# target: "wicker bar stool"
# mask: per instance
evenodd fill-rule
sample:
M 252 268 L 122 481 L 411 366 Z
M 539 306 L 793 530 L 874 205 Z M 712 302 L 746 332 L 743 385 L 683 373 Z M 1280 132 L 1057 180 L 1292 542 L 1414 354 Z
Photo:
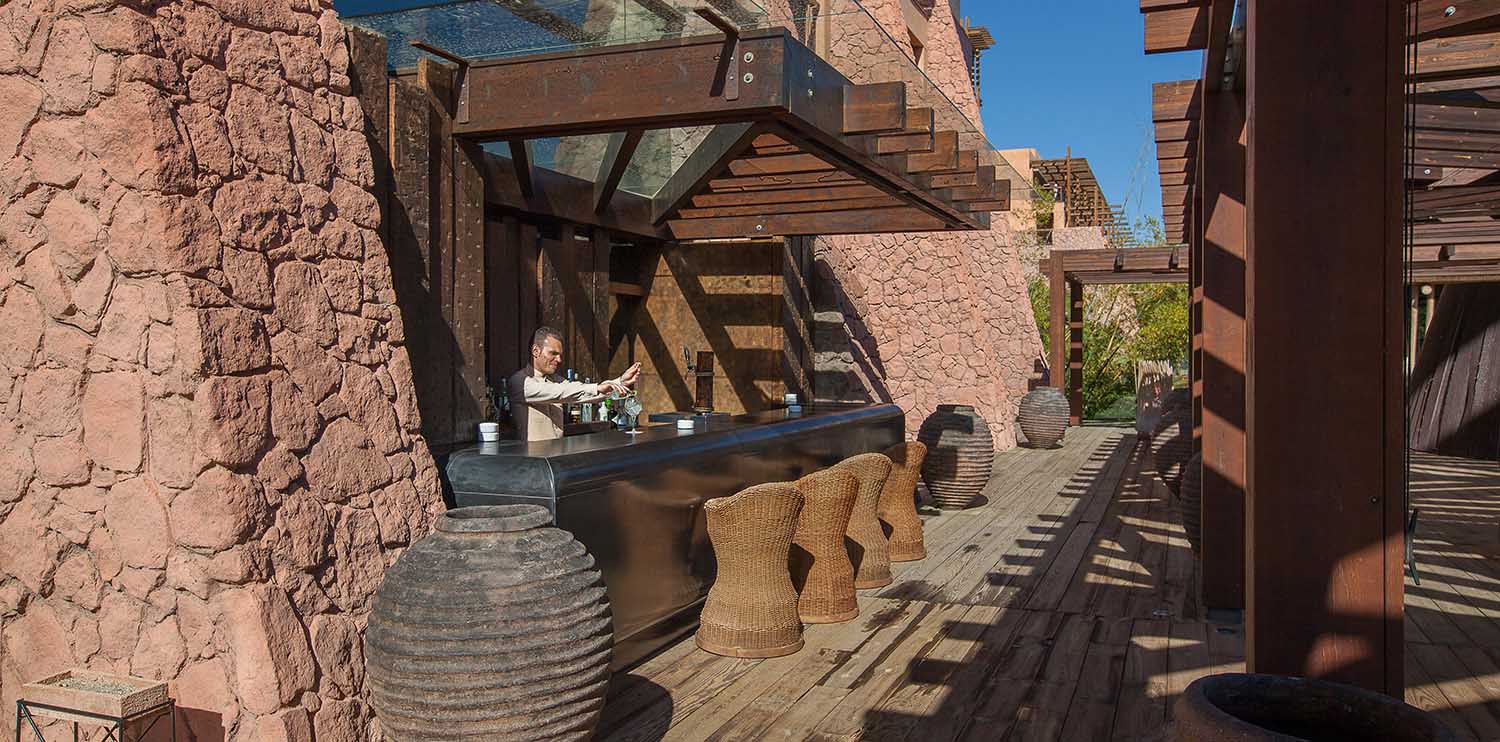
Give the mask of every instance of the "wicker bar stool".
M 855 618 L 859 612 L 855 591 L 854 570 L 846 544 L 846 533 L 859 488 L 859 480 L 853 473 L 834 469 L 824 469 L 797 480 L 796 485 L 804 500 L 793 539 L 789 566 L 793 584 L 798 593 L 797 609 L 802 622 L 810 624 L 842 622 Z
M 893 580 L 890 568 L 890 551 L 889 542 L 878 518 L 879 504 L 882 490 L 891 470 L 891 460 L 882 453 L 868 453 L 851 457 L 834 465 L 833 469 L 847 471 L 859 478 L 859 490 L 851 516 L 847 534 L 849 538 L 846 542 L 855 572 L 855 587 L 860 590 L 888 586 Z
M 922 522 L 915 509 L 915 489 L 927 451 L 925 444 L 913 441 L 898 444 L 886 450 L 885 455 L 892 461 L 892 467 L 881 494 L 878 511 L 878 517 L 889 540 L 889 553 L 891 562 L 917 561 L 926 558 Z
M 776 657 L 794 653 L 802 648 L 801 625 L 797 612 L 797 596 L 787 567 L 792 538 L 803 499 L 793 483 L 782 482 L 753 486 L 731 497 L 709 500 L 704 506 L 709 537 L 717 562 L 717 577 L 707 596 L 695 640 L 699 647 L 714 654 L 744 658 Z

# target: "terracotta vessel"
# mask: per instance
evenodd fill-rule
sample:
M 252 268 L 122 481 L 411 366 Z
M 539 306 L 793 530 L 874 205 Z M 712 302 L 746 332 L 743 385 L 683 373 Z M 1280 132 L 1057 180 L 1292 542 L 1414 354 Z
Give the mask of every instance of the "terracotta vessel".
M 878 517 L 889 542 L 890 561 L 903 562 L 922 560 L 926 556 L 922 522 L 916 511 L 916 485 L 921 475 L 921 469 L 926 457 L 926 446 L 919 442 L 904 442 L 887 449 L 884 454 L 892 461 L 892 467 L 880 497 Z
M 1206 676 L 1191 683 L 1175 706 L 1176 727 L 1175 738 L 1178 742 L 1297 742 L 1305 740 L 1339 740 L 1343 742 L 1454 742 L 1457 738 L 1434 716 L 1388 696 L 1337 683 L 1276 675 L 1231 673 Z
M 1061 390 L 1054 387 L 1042 387 L 1025 394 L 1019 404 L 1017 423 L 1029 445 L 1036 448 L 1050 448 L 1058 446 L 1063 440 L 1068 426 L 1070 410 L 1068 400 Z
M 824 469 L 797 480 L 796 486 L 803 499 L 789 558 L 789 572 L 798 595 L 797 608 L 801 622 L 809 624 L 842 622 L 855 618 L 859 613 L 854 584 L 854 569 L 846 546 L 847 530 L 859 489 L 859 479 L 852 473 L 835 469 Z
M 592 735 L 603 706 L 613 642 L 610 612 L 602 582 L 591 555 L 570 533 L 551 526 L 552 514 L 537 505 L 456 508 L 437 519 L 436 531 L 406 551 L 388 571 L 376 595 L 364 640 L 371 702 L 387 738 L 395 740 L 586 740 Z
M 979 503 L 981 493 L 990 479 L 995 458 L 993 436 L 985 420 L 970 405 L 942 405 L 922 423 L 917 437 L 928 449 L 922 475 L 939 508 L 960 509 L 971 507 Z
M 708 532 L 717 564 L 717 575 L 705 602 L 695 640 L 700 649 L 719 655 L 746 658 L 767 658 L 791 654 L 802 648 L 801 624 L 797 610 L 797 594 L 788 571 L 789 550 L 803 499 L 794 484 L 783 482 L 753 486 L 733 496 L 709 500 L 704 506 Z

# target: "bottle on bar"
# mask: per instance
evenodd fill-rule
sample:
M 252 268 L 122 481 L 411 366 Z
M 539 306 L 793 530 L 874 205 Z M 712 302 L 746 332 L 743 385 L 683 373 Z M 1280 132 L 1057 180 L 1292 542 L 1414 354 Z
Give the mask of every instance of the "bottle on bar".
M 583 423 L 591 423 L 594 419 L 593 413 L 594 407 L 593 403 L 585 403 L 580 406 L 580 421 Z M 587 385 L 593 383 L 591 377 L 585 377 L 584 381 Z

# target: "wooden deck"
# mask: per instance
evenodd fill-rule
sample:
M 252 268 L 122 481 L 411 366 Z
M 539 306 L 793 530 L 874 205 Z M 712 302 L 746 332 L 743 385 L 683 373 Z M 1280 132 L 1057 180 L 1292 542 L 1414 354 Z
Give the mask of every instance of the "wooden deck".
M 610 740 L 801 739 L 832 740 L 1170 740 L 1173 702 L 1190 681 L 1207 673 L 1243 669 L 1243 627 L 1206 621 L 1197 600 L 1195 564 L 1165 488 L 1144 472 L 1132 430 L 1115 427 L 1086 427 L 1070 430 L 1066 448 L 1049 451 L 1018 450 L 1000 454 L 984 507 L 926 517 L 927 559 L 895 566 L 896 583 L 881 590 L 861 593 L 862 616 L 849 623 L 807 627 L 805 648 L 793 656 L 768 660 L 739 660 L 709 655 L 686 639 L 614 680 L 598 738 Z M 1418 542 L 1422 585 L 1408 583 L 1409 701 L 1439 712 L 1466 739 L 1500 740 L 1500 567 L 1488 558 L 1500 549 L 1500 467 L 1423 456 L 1414 462 L 1418 506 L 1423 510 Z

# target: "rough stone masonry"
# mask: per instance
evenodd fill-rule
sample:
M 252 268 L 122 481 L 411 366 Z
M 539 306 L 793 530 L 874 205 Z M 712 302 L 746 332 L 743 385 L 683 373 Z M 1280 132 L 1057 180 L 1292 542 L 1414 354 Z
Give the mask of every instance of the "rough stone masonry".
M 436 470 L 419 429 L 410 368 L 386 253 L 375 232 L 380 220 L 362 110 L 350 90 L 345 34 L 327 0 L 14 0 L 0 10 L 0 487 L 0 708 L 13 709 L 20 684 L 72 665 L 170 680 L 181 708 L 181 740 L 364 740 L 372 735 L 358 638 L 380 574 L 441 507 Z M 8 711 L 0 735 L 13 735 Z

